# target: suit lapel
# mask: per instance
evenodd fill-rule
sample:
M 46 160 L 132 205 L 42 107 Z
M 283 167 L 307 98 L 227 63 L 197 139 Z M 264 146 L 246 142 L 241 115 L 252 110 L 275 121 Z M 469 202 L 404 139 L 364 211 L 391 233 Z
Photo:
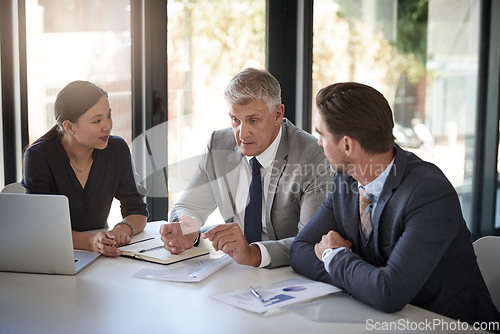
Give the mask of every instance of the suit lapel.
M 229 218 L 226 222 L 233 222 L 237 216 L 236 208 L 235 204 L 236 198 L 236 189 L 238 182 L 239 170 L 238 166 L 241 162 L 242 156 L 241 152 L 236 145 L 234 149 L 228 156 L 225 171 L 223 177 L 225 180 L 225 185 L 228 191 L 229 200 L 231 204 L 233 217 Z
M 351 224 L 350 222 L 342 225 L 346 229 L 346 233 L 347 239 L 351 241 L 354 245 L 362 244 L 360 238 L 361 238 L 359 230 L 361 222 L 360 217 L 359 211 L 358 188 L 356 181 L 355 185 L 351 185 L 344 190 L 345 191 L 352 192 L 356 191 L 356 196 L 349 196 L 349 194 L 345 194 L 343 197 L 345 198 L 343 212 L 345 212 L 345 217 L 355 217 L 353 222 Z
M 271 171 L 269 187 L 266 204 L 266 220 L 267 232 L 270 240 L 275 240 L 275 234 L 274 227 L 267 223 L 271 221 L 271 210 L 273 205 L 274 199 L 277 193 L 278 189 L 278 185 L 287 163 L 288 155 L 288 136 L 287 127 L 285 121 L 282 124 L 282 133 L 281 138 L 275 158 L 273 162 Z
M 407 158 L 403 151 L 398 147 L 400 146 L 395 145 L 395 157 L 393 165 L 391 170 L 387 178 L 382 191 L 375 208 L 372 213 L 372 217 L 374 244 L 378 246 L 378 234 L 380 219 L 384 209 L 388 202 L 392 197 L 395 191 L 399 186 L 401 184 L 404 172 L 406 169 L 407 162 Z M 377 256 L 380 255 L 377 247 L 375 247 L 377 254 Z

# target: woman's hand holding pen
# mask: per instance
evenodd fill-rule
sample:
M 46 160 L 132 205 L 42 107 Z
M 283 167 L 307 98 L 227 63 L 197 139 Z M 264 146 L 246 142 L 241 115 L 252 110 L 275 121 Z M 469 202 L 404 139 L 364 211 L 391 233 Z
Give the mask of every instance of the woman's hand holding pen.
M 131 239 L 128 233 L 116 227 L 111 231 L 110 231 L 114 237 L 114 239 L 116 243 L 116 247 L 118 247 L 126 245 L 130 243 Z M 129 228 L 127 227 L 125 226 L 125 228 Z
M 99 252 L 105 256 L 112 257 L 117 257 L 122 253 L 117 247 L 116 249 L 117 243 L 115 237 L 112 232 L 99 232 L 96 234 L 91 236 L 90 241 L 90 247 L 92 251 Z

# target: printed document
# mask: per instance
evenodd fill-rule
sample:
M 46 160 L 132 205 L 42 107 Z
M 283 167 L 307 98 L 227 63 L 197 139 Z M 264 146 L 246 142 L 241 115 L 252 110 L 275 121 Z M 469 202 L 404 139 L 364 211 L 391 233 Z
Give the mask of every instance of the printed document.
M 307 279 L 299 279 L 295 278 L 277 282 L 264 286 L 256 286 L 248 287 L 228 293 L 212 296 L 212 298 L 233 306 L 253 312 L 260 313 L 264 313 L 287 306 L 307 301 L 333 293 L 340 292 L 340 289 L 332 285 Z

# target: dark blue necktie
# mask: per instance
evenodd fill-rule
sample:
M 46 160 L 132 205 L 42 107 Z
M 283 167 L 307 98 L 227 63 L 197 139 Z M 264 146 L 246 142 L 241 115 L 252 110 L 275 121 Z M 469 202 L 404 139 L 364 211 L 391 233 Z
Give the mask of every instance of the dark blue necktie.
M 244 222 L 244 234 L 248 243 L 250 243 L 261 240 L 262 226 L 262 190 L 260 169 L 261 165 L 254 156 L 250 161 L 252 168 L 252 178 L 249 190 L 249 203 L 246 208 Z

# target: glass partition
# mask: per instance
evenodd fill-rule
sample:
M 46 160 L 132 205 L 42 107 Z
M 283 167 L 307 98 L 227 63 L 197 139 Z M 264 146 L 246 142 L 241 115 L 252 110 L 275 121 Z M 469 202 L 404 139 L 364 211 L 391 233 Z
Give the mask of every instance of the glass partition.
M 213 131 L 231 126 L 227 106 L 223 98 L 223 93 L 229 81 L 235 74 L 248 67 L 265 68 L 265 30 L 266 1 L 222 0 L 218 1 L 202 0 L 168 0 L 168 152 L 169 210 L 176 203 L 192 176 L 210 135 Z
M 322 87 L 335 82 L 356 81 L 375 87 L 385 95 L 394 111 L 395 126 L 394 133 L 397 143 L 405 149 L 414 152 L 423 159 L 434 163 L 442 169 L 459 194 L 466 220 L 470 225 L 471 219 L 473 167 L 477 105 L 477 89 L 479 50 L 479 1 L 459 0 L 314 0 L 313 98 Z M 313 118 L 316 113 L 313 105 Z
M 123 137 L 131 145 L 131 59 L 130 0 L 26 0 L 27 52 L 29 130 L 30 143 L 36 140 L 55 124 L 53 106 L 57 94 L 65 85 L 74 80 L 87 80 L 95 83 L 107 91 L 113 115 L 113 134 Z
M 113 118 L 113 127 L 112 134 L 122 137 L 130 146 L 132 141 L 131 86 L 131 43 L 130 20 L 130 0 L 26 0 L 26 15 L 28 95 L 28 130 L 30 143 L 36 140 L 55 124 L 53 107 L 58 92 L 69 83 L 75 80 L 87 80 L 96 84 L 108 92 Z M 115 199 L 108 220 L 111 225 L 121 220 L 119 202 Z

